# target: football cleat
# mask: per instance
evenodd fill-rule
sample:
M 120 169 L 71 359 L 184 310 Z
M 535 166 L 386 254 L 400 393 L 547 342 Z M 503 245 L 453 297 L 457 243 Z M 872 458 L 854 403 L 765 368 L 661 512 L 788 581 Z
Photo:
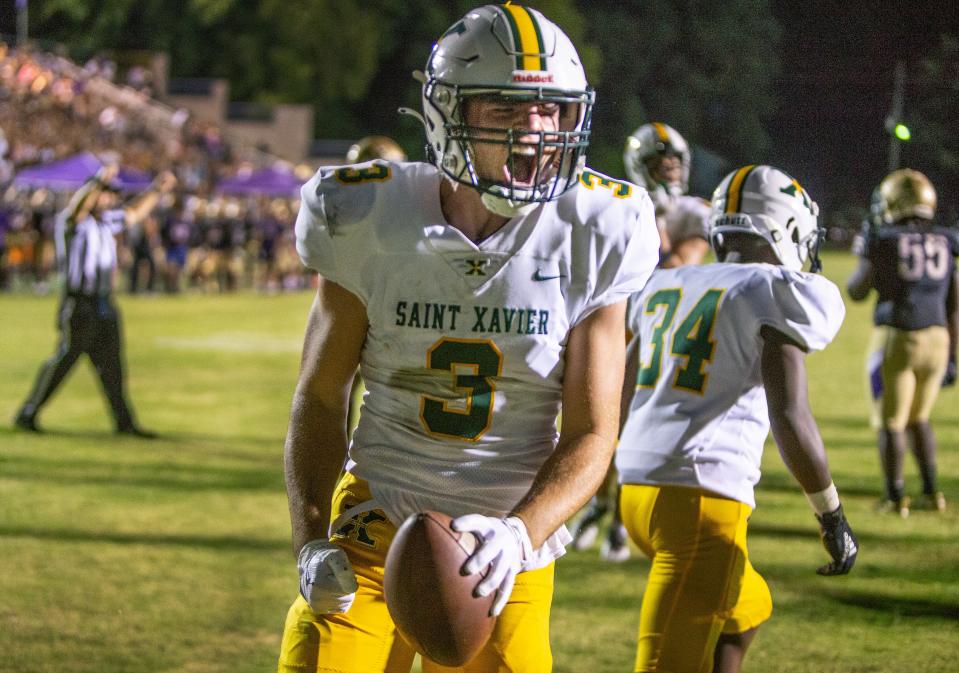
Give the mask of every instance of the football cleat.
M 594 497 L 591 501 L 586 511 L 574 529 L 572 547 L 579 552 L 590 548 L 597 538 L 599 533 L 599 526 L 608 509 L 607 505 L 598 498 Z
M 929 511 L 935 511 L 939 513 L 945 513 L 947 505 L 944 494 L 940 491 L 929 494 L 924 493 L 920 496 L 916 504 L 915 509 Z
M 158 433 L 141 427 L 137 425 L 129 425 L 117 429 L 115 434 L 139 438 L 142 439 L 155 439 L 159 438 Z
M 21 412 L 16 417 L 14 421 L 14 425 L 17 429 L 30 432 L 38 433 L 43 432 L 37 424 L 35 417 Z
M 600 558 L 608 562 L 619 563 L 624 562 L 630 558 L 631 552 L 628 543 L 628 535 L 624 525 L 620 524 L 611 526 L 609 532 L 600 549 Z
M 911 502 L 909 496 L 903 496 L 900 500 L 884 499 L 879 502 L 876 509 L 879 513 L 886 513 L 897 514 L 903 519 L 908 518 L 910 511 L 910 506 Z

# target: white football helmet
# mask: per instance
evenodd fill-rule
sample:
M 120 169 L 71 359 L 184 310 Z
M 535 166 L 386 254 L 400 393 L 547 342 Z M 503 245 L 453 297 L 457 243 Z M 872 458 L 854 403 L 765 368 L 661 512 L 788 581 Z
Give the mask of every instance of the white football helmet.
M 818 250 L 822 235 L 817 219 L 818 207 L 796 180 L 784 172 L 768 165 L 746 165 L 728 174 L 715 190 L 712 199 L 712 213 L 710 217 L 710 236 L 714 248 L 721 249 L 724 234 L 735 232 L 760 236 L 768 242 L 781 264 L 791 270 L 802 271 L 807 259 L 811 259 L 811 271 L 816 272 L 821 269 Z
M 641 126 L 627 138 L 624 154 L 624 162 L 627 175 L 631 181 L 646 188 L 657 207 L 664 207 L 672 200 L 688 191 L 691 156 L 688 144 L 676 130 L 666 124 L 659 122 L 651 122 Z M 681 178 L 678 183 L 667 184 L 651 174 L 647 162 L 651 159 L 663 155 L 678 156 L 682 165 Z
M 574 186 L 585 163 L 585 152 L 589 141 L 594 92 L 589 86 L 577 51 L 563 31 L 539 12 L 516 4 L 482 6 L 473 10 L 447 30 L 434 46 L 423 75 L 422 102 L 430 158 L 451 179 L 479 190 L 488 209 L 505 216 L 515 215 L 531 204 L 553 200 Z M 467 125 L 463 116 L 464 102 L 471 96 L 498 96 L 513 102 L 546 101 L 560 104 L 560 130 L 490 129 Z M 507 145 L 509 158 L 502 182 L 481 178 L 476 167 L 474 145 L 480 143 Z M 513 178 L 514 159 L 519 155 L 534 156 L 532 176 L 521 184 Z

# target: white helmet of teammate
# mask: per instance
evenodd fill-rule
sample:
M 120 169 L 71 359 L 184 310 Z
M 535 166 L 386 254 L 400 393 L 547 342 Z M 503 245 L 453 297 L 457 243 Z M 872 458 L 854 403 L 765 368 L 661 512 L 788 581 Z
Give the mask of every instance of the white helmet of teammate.
M 627 175 L 631 181 L 646 188 L 657 207 L 663 207 L 672 200 L 688 191 L 691 156 L 688 144 L 676 130 L 666 124 L 659 122 L 651 122 L 641 126 L 627 138 L 624 154 L 624 162 Z M 650 172 L 649 161 L 662 156 L 677 156 L 681 163 L 680 180 L 671 183 L 663 182 L 660 177 Z
M 784 172 L 768 165 L 747 165 L 728 174 L 715 190 L 712 199 L 712 213 L 710 217 L 710 234 L 714 248 L 721 248 L 723 236 L 728 233 L 747 233 L 765 238 L 782 265 L 792 270 L 802 271 L 807 259 L 812 259 L 810 271 L 817 272 L 822 268 L 817 254 L 822 234 L 817 222 L 818 206 L 796 180 Z
M 423 76 L 422 100 L 429 154 L 436 165 L 451 179 L 478 189 L 488 210 L 507 216 L 515 215 L 531 204 L 553 200 L 574 186 L 585 164 L 585 152 L 589 141 L 594 92 L 589 86 L 576 49 L 565 33 L 538 11 L 518 5 L 486 5 L 472 10 L 447 30 L 434 46 Z M 462 108 L 470 96 L 493 96 L 516 102 L 541 101 L 560 103 L 559 130 L 483 129 L 465 124 Z M 479 176 L 474 147 L 478 142 L 508 146 L 508 158 L 503 180 L 493 181 Z M 513 177 L 514 162 L 523 162 L 530 176 L 523 181 Z

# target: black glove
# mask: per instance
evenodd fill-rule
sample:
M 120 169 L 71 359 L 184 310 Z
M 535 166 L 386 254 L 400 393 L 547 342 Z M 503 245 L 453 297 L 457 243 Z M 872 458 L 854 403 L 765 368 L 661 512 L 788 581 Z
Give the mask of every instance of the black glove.
M 816 516 L 820 526 L 820 534 L 824 547 L 832 559 L 832 562 L 817 569 L 817 573 L 821 575 L 839 575 L 848 573 L 852 569 L 858 554 L 858 542 L 843 512 L 841 504 L 835 511 Z
M 950 356 L 946 371 L 941 382 L 941 387 L 950 387 L 956 384 L 957 377 L 957 365 L 955 355 Z

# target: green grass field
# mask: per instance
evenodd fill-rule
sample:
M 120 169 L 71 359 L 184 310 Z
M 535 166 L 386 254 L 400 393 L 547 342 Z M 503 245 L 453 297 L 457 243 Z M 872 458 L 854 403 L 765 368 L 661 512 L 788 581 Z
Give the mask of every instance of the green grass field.
M 274 670 L 284 614 L 297 589 L 282 474 L 282 445 L 310 294 L 286 296 L 200 296 L 123 298 L 130 394 L 143 424 L 162 433 L 160 441 L 115 438 L 90 365 L 83 360 L 39 420 L 48 433 L 39 436 L 10 431 L 10 420 L 55 342 L 55 297 L 0 296 L 0 671 L 76 673 L 257 673 Z M 863 549 L 852 576 L 821 579 L 813 569 L 825 560 L 808 505 L 769 444 L 749 539 L 753 563 L 770 583 L 775 603 L 775 615 L 761 630 L 745 666 L 746 672 L 939 673 L 959 670 L 959 416 L 955 389 L 942 393 L 934 417 L 939 437 L 941 484 L 951 505 L 945 517 L 920 511 L 906 520 L 872 513 L 881 487 L 874 439 L 867 426 L 862 364 L 870 322 L 868 306 L 850 304 L 845 326 L 829 351 L 809 357 L 811 395 L 841 493 Z M 559 562 L 552 632 L 556 672 L 611 673 L 631 670 L 636 624 L 648 563 L 637 558 L 616 566 L 602 564 L 595 550 L 569 554 Z M 828 255 L 826 273 L 841 282 L 853 266 L 850 256 Z M 920 488 L 912 459 L 907 464 L 907 488 L 914 496 Z

